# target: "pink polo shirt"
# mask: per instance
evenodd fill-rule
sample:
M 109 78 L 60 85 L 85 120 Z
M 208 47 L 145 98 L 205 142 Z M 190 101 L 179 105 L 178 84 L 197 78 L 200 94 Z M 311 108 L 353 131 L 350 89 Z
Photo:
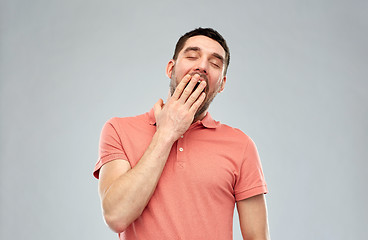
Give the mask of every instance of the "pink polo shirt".
M 256 147 L 253 141 L 239 129 L 233 128 L 215 121 L 207 114 L 203 120 L 192 124 L 185 134 L 174 143 L 158 184 L 153 195 L 141 216 L 134 221 L 125 231 L 119 234 L 120 239 L 159 240 L 174 240 L 178 239 L 189 240 L 215 239 L 232 240 L 232 227 L 235 202 L 244 199 L 260 194 L 268 193 Z M 148 146 L 156 129 L 153 109 L 149 112 L 135 117 L 119 118 L 113 118 L 108 121 L 103 128 L 100 140 L 100 155 L 94 170 L 94 177 L 99 178 L 99 169 L 107 162 L 118 159 L 127 160 L 133 168 L 140 159 Z

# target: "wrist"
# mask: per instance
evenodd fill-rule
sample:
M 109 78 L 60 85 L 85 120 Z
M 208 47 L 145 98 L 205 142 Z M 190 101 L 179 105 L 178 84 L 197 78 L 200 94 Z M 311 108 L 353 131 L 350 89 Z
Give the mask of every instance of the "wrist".
M 171 145 L 175 142 L 178 138 L 174 136 L 173 132 L 168 130 L 159 128 L 159 129 L 156 130 L 155 137 L 158 141 L 165 144 L 165 143 Z

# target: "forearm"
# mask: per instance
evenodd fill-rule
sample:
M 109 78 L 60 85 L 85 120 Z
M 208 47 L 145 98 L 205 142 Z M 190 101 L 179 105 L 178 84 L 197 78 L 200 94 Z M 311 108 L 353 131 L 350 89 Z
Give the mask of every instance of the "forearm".
M 266 202 L 264 194 L 260 194 L 237 202 L 237 206 L 240 223 L 242 234 L 244 240 L 270 240 L 270 237 L 268 227 L 268 222 Z
M 268 234 L 267 236 L 257 237 L 247 238 L 243 238 L 243 240 L 270 240 L 270 238 Z
M 102 206 L 106 222 L 115 232 L 121 232 L 129 226 L 135 219 L 139 217 L 145 208 L 154 192 L 171 150 L 173 143 L 183 134 L 187 131 L 194 119 L 195 114 L 205 98 L 204 89 L 207 83 L 203 80 L 194 92 L 194 87 L 199 80 L 200 75 L 196 74 L 195 76 L 187 75 L 184 77 L 175 90 L 174 94 L 169 99 L 165 105 L 161 99 L 153 106 L 156 123 L 156 131 L 149 146 L 135 167 L 130 169 L 126 164 L 117 163 L 117 165 L 104 166 L 100 175 L 105 175 L 100 180 L 100 194 L 102 201 Z M 121 166 L 121 174 L 119 168 Z
M 135 167 L 118 177 L 106 191 L 102 199 L 102 206 L 106 222 L 114 231 L 121 232 L 137 218 L 139 217 L 149 201 L 156 187 L 172 147 L 175 140 L 169 138 L 167 134 L 160 132 L 156 132 L 153 137 L 151 142 L 144 154 Z
M 258 235 L 250 236 L 248 235 L 244 236 L 243 234 L 243 240 L 271 240 L 268 230 L 268 229 L 266 230 L 262 233 L 258 233 Z

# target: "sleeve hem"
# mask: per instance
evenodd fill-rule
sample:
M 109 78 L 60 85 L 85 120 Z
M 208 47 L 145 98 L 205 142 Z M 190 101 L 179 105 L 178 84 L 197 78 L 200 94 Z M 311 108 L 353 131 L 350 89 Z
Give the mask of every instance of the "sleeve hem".
M 246 199 L 260 194 L 264 194 L 268 193 L 268 190 L 266 185 L 263 185 L 255 187 L 249 189 L 235 194 L 235 200 L 238 201 Z
M 123 154 L 111 154 L 107 156 L 106 156 L 99 160 L 96 164 L 93 172 L 93 176 L 97 179 L 99 179 L 99 171 L 102 166 L 107 163 L 114 160 L 120 159 L 128 161 L 128 160 L 124 159 L 127 157 Z

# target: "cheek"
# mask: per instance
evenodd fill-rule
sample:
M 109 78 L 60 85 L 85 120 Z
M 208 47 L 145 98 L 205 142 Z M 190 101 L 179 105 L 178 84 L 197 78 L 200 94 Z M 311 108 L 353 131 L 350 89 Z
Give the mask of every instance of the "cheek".
M 179 59 L 176 66 L 175 65 L 177 73 L 179 74 L 179 73 L 184 75 L 190 72 L 195 66 L 195 62 L 193 61 L 189 61 L 185 59 Z
M 172 78 L 181 79 L 182 72 L 182 68 L 178 67 L 178 65 L 175 65 L 172 72 L 171 76 Z
M 222 80 L 222 75 L 215 74 L 210 77 L 210 80 L 211 78 L 209 85 L 210 83 L 210 86 L 211 90 L 215 91 L 221 88 Z

